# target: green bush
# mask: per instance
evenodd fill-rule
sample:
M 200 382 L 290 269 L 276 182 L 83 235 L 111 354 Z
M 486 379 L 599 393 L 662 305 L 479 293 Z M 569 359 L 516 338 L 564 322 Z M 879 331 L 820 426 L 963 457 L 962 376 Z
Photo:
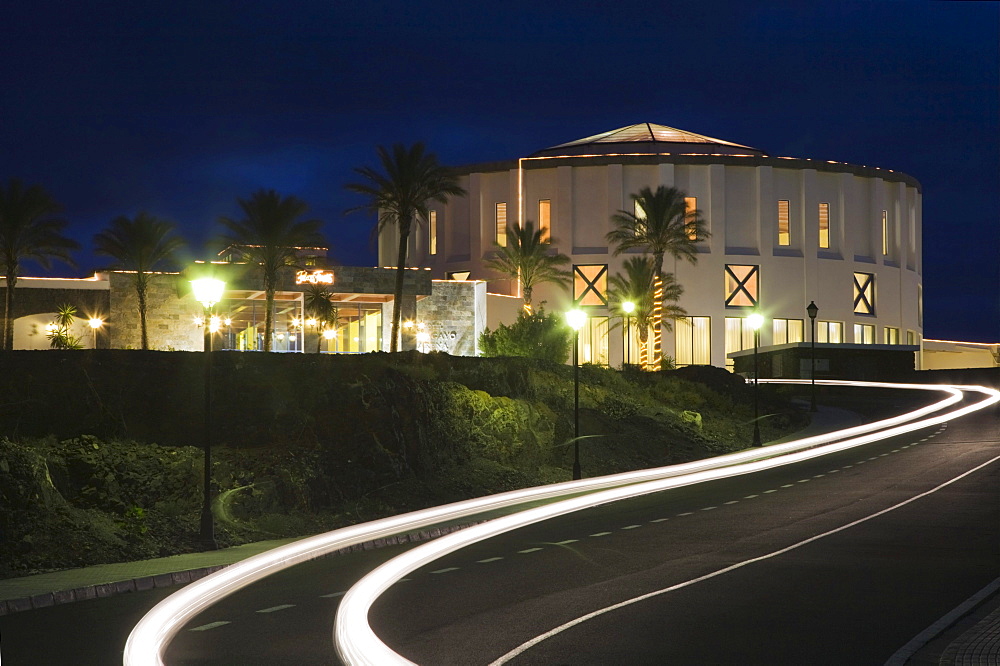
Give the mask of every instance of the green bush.
M 489 357 L 526 357 L 547 360 L 558 363 L 565 363 L 571 350 L 572 337 L 567 326 L 559 316 L 545 313 L 544 309 L 540 308 L 530 315 L 522 311 L 515 322 L 509 326 L 501 323 L 494 332 L 487 328 L 481 335 L 479 342 L 483 355 Z

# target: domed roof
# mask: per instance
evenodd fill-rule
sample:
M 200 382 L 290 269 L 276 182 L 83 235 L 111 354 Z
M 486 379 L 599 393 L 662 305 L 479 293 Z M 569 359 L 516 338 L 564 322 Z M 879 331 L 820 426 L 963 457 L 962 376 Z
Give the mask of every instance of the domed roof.
M 733 155 L 766 155 L 763 151 L 755 148 L 657 124 L 639 123 L 544 149 L 532 154 L 531 157 L 574 155 L 601 155 L 631 153 L 659 153 Z

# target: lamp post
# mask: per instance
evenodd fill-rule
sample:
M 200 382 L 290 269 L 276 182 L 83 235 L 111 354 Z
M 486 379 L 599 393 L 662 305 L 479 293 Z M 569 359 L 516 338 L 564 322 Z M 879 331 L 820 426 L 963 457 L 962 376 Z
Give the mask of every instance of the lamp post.
M 631 315 L 635 308 L 635 304 L 629 300 L 622 303 L 622 309 L 626 314 L 625 318 L 626 326 L 625 334 L 626 352 L 626 360 L 625 362 L 626 366 L 630 366 L 630 321 Z
M 212 335 L 218 328 L 220 321 L 211 314 L 211 308 L 221 300 L 226 284 L 222 281 L 211 277 L 191 281 L 194 297 L 204 308 L 204 376 L 205 380 L 204 395 L 205 400 L 204 417 L 204 465 L 203 498 L 200 531 L 202 546 L 207 549 L 216 549 L 214 535 L 214 522 L 211 509 L 211 465 L 212 419 L 211 399 L 212 393 L 212 368 L 211 363 Z
M 566 313 L 567 324 L 574 330 L 573 354 L 574 376 L 574 452 L 573 479 L 578 480 L 582 478 L 579 450 L 580 431 L 579 426 L 579 360 L 578 356 L 579 330 L 586 322 L 587 314 L 577 308 Z
M 762 445 L 759 427 L 759 394 L 758 385 L 759 369 L 758 360 L 759 330 L 764 321 L 764 317 L 757 311 L 747 317 L 747 322 L 753 330 L 754 346 L 754 421 L 753 440 L 752 445 L 755 447 L 761 447 Z
M 97 317 L 93 317 L 88 320 L 88 325 L 92 328 L 93 334 L 94 345 L 94 349 L 97 349 L 98 343 L 98 330 L 103 324 L 103 320 Z
M 812 300 L 806 309 L 811 322 L 811 399 L 810 412 L 817 412 L 815 379 L 816 369 L 815 347 L 816 337 L 816 330 L 815 326 L 817 314 L 819 309 Z

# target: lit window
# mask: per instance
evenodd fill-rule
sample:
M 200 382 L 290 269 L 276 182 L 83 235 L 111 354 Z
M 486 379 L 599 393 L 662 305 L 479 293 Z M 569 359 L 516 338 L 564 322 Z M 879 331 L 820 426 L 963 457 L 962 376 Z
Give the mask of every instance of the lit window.
M 551 200 L 539 200 L 538 213 L 538 229 L 542 232 L 540 238 L 541 242 L 550 242 L 551 232 Z
M 431 210 L 428 217 L 429 253 L 431 255 L 437 254 L 437 211 Z
M 729 354 L 734 352 L 753 348 L 754 340 L 754 329 L 746 322 L 746 318 L 740 317 L 725 317 L 725 340 L 726 368 L 732 371 L 734 367 L 734 359 L 729 358 Z
M 824 343 L 843 343 L 843 322 L 823 321 L 817 321 L 817 327 L 816 331 L 817 337 L 817 342 Z
M 773 344 L 777 345 L 790 343 L 803 342 L 804 328 L 804 321 L 801 319 L 783 319 L 775 318 L 773 321 Z
M 881 222 L 882 244 L 882 252 L 883 256 L 889 256 L 889 239 L 888 216 L 887 210 L 881 210 Z
M 711 365 L 711 318 L 706 316 L 691 316 L 677 319 L 675 325 L 675 361 L 678 366 L 695 365 Z
M 854 342 L 857 344 L 874 344 L 874 337 L 875 329 L 874 325 L 868 324 L 853 324 L 854 336 Z
M 854 314 L 875 315 L 875 275 L 870 273 L 862 273 L 854 272 Z
M 506 247 L 507 241 L 507 206 L 506 202 L 500 202 L 496 204 L 495 221 L 495 240 L 496 244 L 502 247 Z
M 830 228 L 829 203 L 820 203 L 818 216 L 819 244 L 819 248 L 830 248 Z
M 752 307 L 757 306 L 759 281 L 759 267 L 755 265 L 725 265 L 725 290 L 726 298 L 725 303 L 726 307 Z
M 692 216 L 697 210 L 697 197 L 685 197 L 685 213 L 686 217 Z M 688 225 L 688 236 L 689 240 L 696 241 L 698 240 L 697 229 L 692 225 Z
M 906 335 L 907 341 L 907 345 L 919 345 L 919 340 L 916 331 L 911 330 L 907 330 Z
M 573 265 L 574 287 L 574 303 L 578 306 L 607 306 L 607 292 L 608 270 L 607 264 L 599 264 L 595 265 Z
M 790 245 L 790 230 L 789 207 L 789 201 L 785 200 L 778 200 L 778 243 L 781 247 Z
M 634 200 L 634 216 L 640 220 L 644 220 L 646 217 L 645 211 L 637 200 Z
M 588 363 L 607 366 L 609 362 L 608 358 L 609 340 L 609 316 L 588 316 L 587 320 L 578 332 L 578 358 L 580 363 Z
M 890 327 L 884 327 L 884 340 L 885 344 L 896 345 L 900 344 L 900 331 L 898 328 Z

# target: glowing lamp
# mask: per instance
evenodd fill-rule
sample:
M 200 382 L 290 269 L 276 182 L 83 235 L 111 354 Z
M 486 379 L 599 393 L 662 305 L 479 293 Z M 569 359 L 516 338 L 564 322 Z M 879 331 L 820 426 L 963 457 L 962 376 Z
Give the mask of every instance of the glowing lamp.
M 332 329 L 325 329 L 322 334 L 324 338 L 328 340 L 332 339 L 336 337 L 336 331 Z
M 103 320 L 97 317 L 88 319 L 88 323 L 91 328 L 95 330 L 99 328 L 103 325 Z
M 630 301 L 626 301 L 621 304 L 622 309 L 625 313 L 630 314 L 635 311 L 635 304 Z
M 755 312 L 747 316 L 746 320 L 748 324 L 753 330 L 757 330 L 763 325 L 764 321 L 764 316 L 759 313 Z
M 578 309 L 567 311 L 566 316 L 567 324 L 575 331 L 579 331 L 583 326 L 587 319 L 586 313 Z
M 203 278 L 191 281 L 192 289 L 195 300 L 202 304 L 206 308 L 210 308 L 221 300 L 225 287 L 225 282 L 214 278 Z

